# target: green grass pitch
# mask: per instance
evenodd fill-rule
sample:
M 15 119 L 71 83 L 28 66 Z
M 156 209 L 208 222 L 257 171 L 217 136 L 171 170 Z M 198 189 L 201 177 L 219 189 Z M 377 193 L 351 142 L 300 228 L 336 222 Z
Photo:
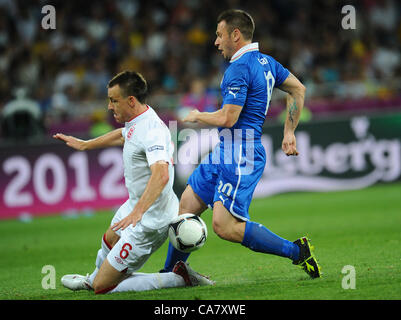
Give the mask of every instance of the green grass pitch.
M 176 288 L 141 292 L 129 292 L 95 296 L 91 291 L 72 292 L 61 286 L 60 277 L 68 273 L 86 274 L 92 272 L 101 237 L 111 221 L 113 212 L 98 212 L 92 217 L 83 216 L 73 219 L 61 215 L 37 218 L 28 223 L 15 220 L 0 221 L 0 300 L 9 299 L 61 300 L 78 299 L 188 300 L 193 299 L 218 300 L 249 300 L 294 299 L 353 300 L 376 299 L 397 300 L 401 298 L 401 184 L 375 186 L 363 190 L 325 193 L 297 193 L 278 195 L 270 198 L 253 200 L 250 211 L 253 220 L 261 223 L 277 234 L 292 241 L 301 236 L 309 235 L 315 248 L 315 253 L 322 267 L 323 278 L 312 280 L 300 269 L 292 265 L 288 259 L 254 252 L 240 245 L 221 240 L 213 232 L 211 226 L 211 212 L 205 212 L 202 216 L 209 228 L 209 236 L 204 247 L 190 256 L 189 261 L 192 267 L 199 272 L 210 275 L 217 283 L 212 287 Z M 162 267 L 167 249 L 167 242 L 150 259 L 140 272 L 156 272 Z M 42 289 L 42 268 L 46 265 L 54 266 L 56 273 L 56 289 Z M 342 274 L 343 267 L 349 265 L 355 267 L 355 289 L 342 288 L 343 279 L 350 273 Z

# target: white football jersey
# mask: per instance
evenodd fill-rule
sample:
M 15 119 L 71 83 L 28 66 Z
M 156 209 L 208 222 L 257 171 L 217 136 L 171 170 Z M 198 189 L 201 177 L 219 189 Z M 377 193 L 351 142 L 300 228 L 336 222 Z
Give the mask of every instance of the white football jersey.
M 173 190 L 174 177 L 173 158 L 174 146 L 171 140 L 171 135 L 168 128 L 151 107 L 147 106 L 147 110 L 130 121 L 125 123 L 122 133 L 125 140 L 123 150 L 123 156 L 125 184 L 128 190 L 130 202 L 135 205 L 143 193 L 151 176 L 150 166 L 156 162 L 162 160 L 169 163 L 169 181 L 158 198 L 148 210 L 144 214 L 141 221 L 142 225 L 151 229 L 158 229 L 168 224 L 178 213 L 178 206 L 179 202 L 177 197 Z

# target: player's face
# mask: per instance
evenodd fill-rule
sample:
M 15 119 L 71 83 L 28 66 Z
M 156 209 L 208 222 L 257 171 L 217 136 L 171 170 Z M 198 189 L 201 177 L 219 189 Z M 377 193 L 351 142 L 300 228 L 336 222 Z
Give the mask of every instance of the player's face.
M 234 42 L 233 41 L 230 34 L 228 33 L 226 25 L 226 23 L 224 20 L 217 24 L 215 45 L 222 54 L 225 59 L 229 60 L 235 52 Z
M 131 117 L 131 113 L 130 113 L 132 109 L 129 103 L 129 97 L 124 98 L 121 94 L 120 85 L 116 85 L 108 89 L 108 96 L 109 100 L 108 109 L 113 112 L 114 119 L 119 123 L 123 123 L 128 121 Z

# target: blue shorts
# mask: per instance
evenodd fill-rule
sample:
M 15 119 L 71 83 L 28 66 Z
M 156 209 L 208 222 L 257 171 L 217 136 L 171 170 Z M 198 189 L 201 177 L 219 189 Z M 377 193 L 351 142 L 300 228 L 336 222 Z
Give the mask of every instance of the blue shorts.
M 231 150 L 223 151 L 223 145 L 221 142 L 202 162 L 194 171 L 187 181 L 194 191 L 209 207 L 213 207 L 215 201 L 221 201 L 227 210 L 235 217 L 245 221 L 250 219 L 248 210 L 257 184 L 262 176 L 266 162 L 266 157 L 264 148 L 261 143 L 253 144 L 249 147 L 245 145 L 232 145 Z

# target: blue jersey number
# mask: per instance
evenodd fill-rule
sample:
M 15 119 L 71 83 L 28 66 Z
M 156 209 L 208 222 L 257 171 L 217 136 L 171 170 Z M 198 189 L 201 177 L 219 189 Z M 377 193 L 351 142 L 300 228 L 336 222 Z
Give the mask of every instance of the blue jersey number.
M 264 74 L 267 84 L 267 99 L 265 112 L 265 116 L 266 116 L 269 106 L 273 90 L 275 82 L 275 80 L 270 70 L 269 72 L 264 72 Z

